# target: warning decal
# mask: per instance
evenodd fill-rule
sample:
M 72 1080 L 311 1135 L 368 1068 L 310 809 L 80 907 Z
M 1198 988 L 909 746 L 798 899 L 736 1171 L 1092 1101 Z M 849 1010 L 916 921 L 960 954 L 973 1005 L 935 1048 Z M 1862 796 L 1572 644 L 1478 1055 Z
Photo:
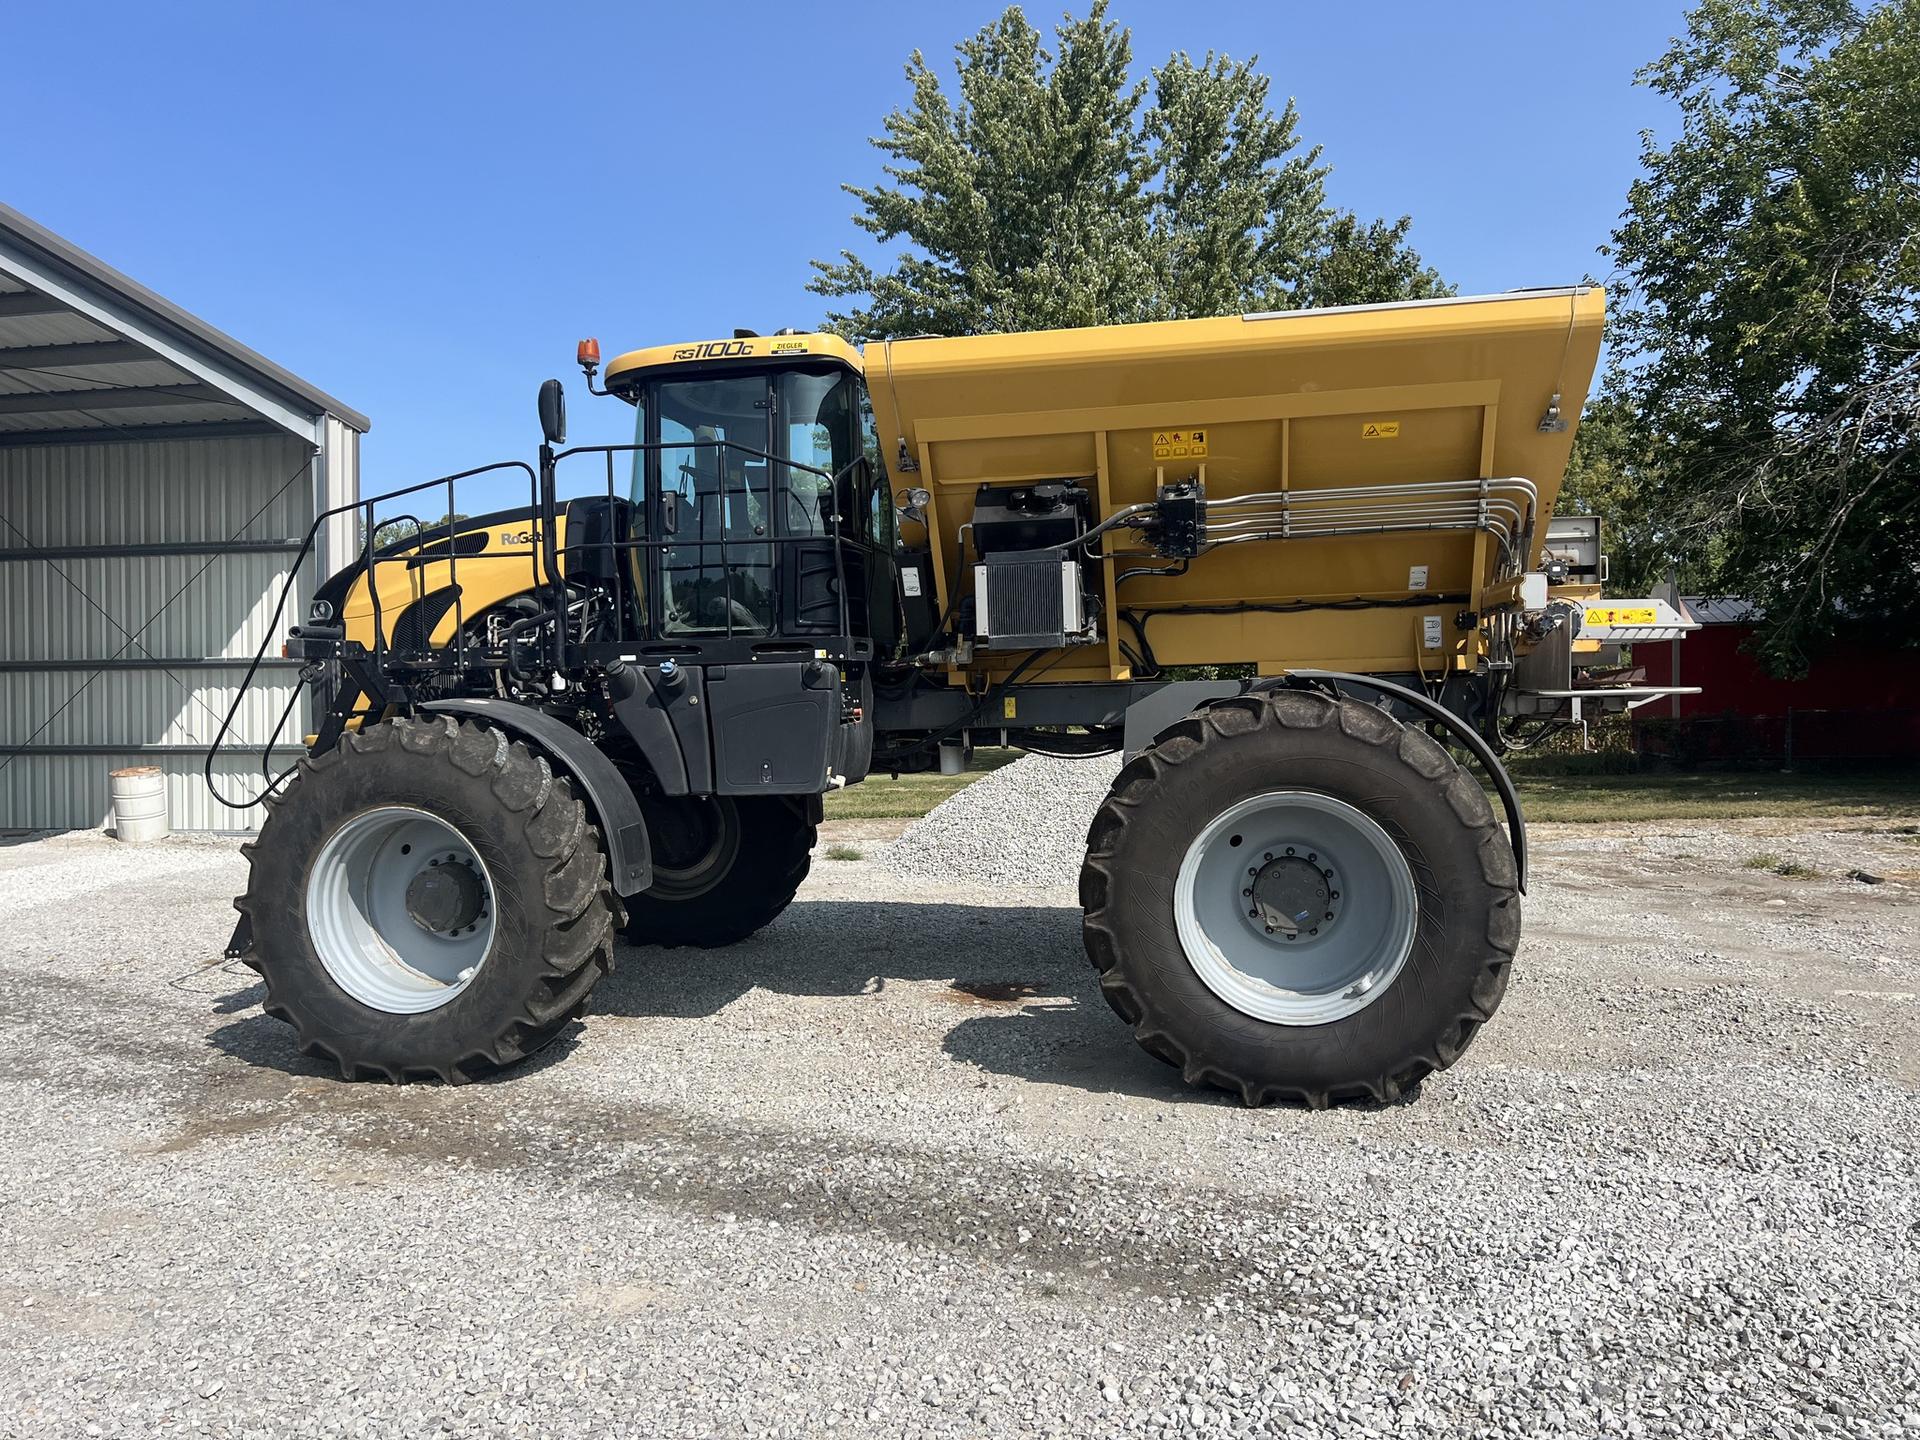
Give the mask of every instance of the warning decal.
M 1658 623 L 1658 613 L 1655 607 L 1647 606 L 1621 607 L 1590 607 L 1585 608 L 1584 625 L 1590 627 L 1614 627 L 1654 625 Z
M 1154 431 L 1152 439 L 1154 460 L 1189 459 L 1206 458 L 1208 454 L 1208 435 L 1205 429 Z
M 1398 438 L 1400 433 L 1400 422 L 1396 420 L 1376 420 L 1364 422 L 1362 427 L 1361 438 L 1367 440 L 1390 439 Z

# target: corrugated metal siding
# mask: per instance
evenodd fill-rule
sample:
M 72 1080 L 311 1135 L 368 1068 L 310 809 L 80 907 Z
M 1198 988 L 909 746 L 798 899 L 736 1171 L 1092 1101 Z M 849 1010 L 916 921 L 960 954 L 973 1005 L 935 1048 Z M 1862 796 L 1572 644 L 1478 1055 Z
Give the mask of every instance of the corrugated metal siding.
M 9 518 L 38 545 L 120 544 L 228 539 L 306 461 L 306 447 L 289 437 L 259 436 L 135 443 L 28 446 L 0 450 L 0 502 Z M 312 519 L 308 489 L 296 479 L 245 534 L 248 539 L 301 538 Z
M 203 775 L 202 755 L 155 755 L 130 752 L 118 755 L 20 757 L 0 775 L 0 815 L 60 816 L 65 818 L 20 828 L 97 829 L 105 825 L 110 813 L 106 777 L 112 770 L 133 765 L 159 765 L 164 774 L 170 823 L 176 830 L 195 829 L 234 831 L 258 829 L 259 809 L 231 812 L 210 799 Z M 261 780 L 258 758 L 237 757 L 221 761 L 215 771 L 224 792 L 232 798 L 257 793 Z M 277 761 L 283 767 L 298 758 L 290 755 Z
M 299 540 L 312 522 L 314 499 L 306 446 L 291 438 L 262 436 L 118 444 L 0 448 L 0 511 L 37 546 L 125 545 L 230 540 Z M 99 659 L 115 656 L 244 657 L 302 617 L 317 573 L 307 573 L 276 624 L 272 611 L 292 557 L 274 552 L 0 561 L 0 660 Z M 90 671 L 0 671 L 0 744 L 204 745 L 213 737 L 244 672 L 197 667 L 173 671 L 107 670 L 88 683 Z M 107 815 L 107 772 L 143 758 L 132 748 L 121 755 L 18 755 L 0 774 L 0 826 L 37 828 L 90 827 Z M 145 757 L 167 771 L 170 819 L 176 828 L 257 828 L 258 811 L 230 812 L 205 792 L 198 753 Z M 298 678 L 294 670 L 265 671 L 236 719 L 233 745 L 263 744 Z M 244 747 L 220 769 L 232 777 L 229 795 L 254 793 L 240 778 L 258 771 Z M 310 727 L 303 701 L 288 727 L 294 742 Z M 0 526 L 0 550 L 25 548 Z M 71 706 L 34 735 L 71 698 Z
M 90 671 L 0 672 L 0 733 L 23 736 L 40 731 L 34 743 L 50 745 L 126 744 L 131 736 L 144 744 L 205 747 L 212 743 L 244 677 L 244 670 L 195 669 L 111 671 L 93 678 Z M 249 689 L 234 722 L 236 735 L 265 739 L 296 685 L 299 671 L 286 667 L 263 670 Z M 295 743 L 305 730 L 295 730 Z
M 292 554 L 241 553 L 73 558 L 0 562 L 0 606 L 10 619 L 0 630 L 0 659 L 107 658 L 119 653 L 198 657 L 251 656 L 266 633 Z M 282 625 L 297 622 L 303 614 L 290 602 Z

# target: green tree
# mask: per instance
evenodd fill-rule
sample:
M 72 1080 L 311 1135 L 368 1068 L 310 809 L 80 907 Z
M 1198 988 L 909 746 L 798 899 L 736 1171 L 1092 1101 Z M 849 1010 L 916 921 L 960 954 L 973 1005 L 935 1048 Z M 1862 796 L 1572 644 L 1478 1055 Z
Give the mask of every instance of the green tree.
M 1303 149 L 1294 104 L 1272 110 L 1269 79 L 1248 62 L 1176 53 L 1143 80 L 1133 80 L 1130 33 L 1107 18 L 1106 0 L 1096 0 L 1086 17 L 1064 19 L 1051 52 L 1017 6 L 958 45 L 952 93 L 918 50 L 907 63 L 912 103 L 888 115 L 875 146 L 887 155 L 884 184 L 845 187 L 862 205 L 854 220 L 884 251 L 879 261 L 845 250 L 837 261 L 815 261 L 814 293 L 855 303 L 827 315 L 831 328 L 871 338 L 921 333 L 953 334 L 1113 323 L 1287 308 L 1331 294 L 1385 300 L 1448 292 L 1405 243 L 1408 220 L 1367 224 L 1328 209 L 1319 148 Z
M 1301 306 L 1353 305 L 1438 297 L 1456 292 L 1405 243 L 1412 219 L 1406 215 L 1393 222 L 1378 220 L 1363 225 L 1353 212 L 1340 212 L 1329 217 L 1295 300 Z
M 373 545 L 377 549 L 404 541 L 424 530 L 430 530 L 451 525 L 457 526 L 469 517 L 464 512 L 454 512 L 424 523 L 412 516 L 404 516 L 380 522 L 374 530 Z M 361 544 L 365 543 L 365 520 L 360 525 Z
M 1679 134 L 1664 144 L 1650 135 L 1611 250 L 1625 283 L 1607 392 L 1638 427 L 1637 510 L 1661 517 L 1660 543 L 1708 590 L 1754 596 L 1766 615 L 1758 647 L 1773 668 L 1790 673 L 1848 615 L 1912 643 L 1920 620 L 1920 329 L 1920 0 L 1893 0 L 1861 11 L 1842 0 L 1703 0 L 1689 14 L 1685 33 L 1638 78 L 1678 107 Z
M 1159 187 L 1148 196 L 1153 237 L 1149 252 L 1155 290 L 1149 305 L 1153 318 L 1181 318 L 1290 307 L 1293 294 L 1308 281 L 1326 229 L 1325 176 L 1319 146 L 1299 154 L 1298 112 L 1291 98 L 1277 116 L 1269 106 L 1270 79 L 1246 63 L 1209 54 L 1198 65 L 1179 52 L 1153 72 L 1153 103 L 1141 122 L 1142 138 Z

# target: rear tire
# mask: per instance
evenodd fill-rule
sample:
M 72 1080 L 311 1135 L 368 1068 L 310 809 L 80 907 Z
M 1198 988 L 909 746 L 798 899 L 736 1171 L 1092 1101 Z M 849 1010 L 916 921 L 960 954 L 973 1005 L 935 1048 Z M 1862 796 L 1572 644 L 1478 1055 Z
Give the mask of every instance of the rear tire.
M 1180 1069 L 1187 1083 L 1228 1089 L 1252 1106 L 1288 1097 L 1316 1108 L 1344 1099 L 1394 1100 L 1423 1077 L 1456 1061 L 1501 1001 L 1518 938 L 1520 908 L 1514 857 L 1483 791 L 1440 745 L 1371 704 L 1276 688 L 1214 702 L 1174 725 L 1122 770 L 1092 825 L 1081 880 L 1084 940 L 1106 998 L 1150 1054 Z M 1316 869 L 1282 843 L 1297 831 Z
M 617 913 L 596 828 L 566 779 L 554 775 L 545 759 L 497 731 L 443 717 L 387 721 L 346 735 L 333 751 L 302 761 L 290 786 L 274 799 L 258 839 L 244 849 L 252 864 L 248 892 L 234 903 L 252 919 L 253 946 L 244 958 L 266 981 L 265 1012 L 296 1027 L 301 1052 L 331 1062 L 345 1079 L 434 1077 L 457 1084 L 514 1063 L 547 1043 L 582 1010 L 593 985 L 612 968 L 612 935 Z M 438 844 L 457 885 L 428 877 L 419 864 L 424 839 Z M 444 949 L 460 957 L 436 967 L 433 956 Z
M 654 883 L 645 893 L 628 898 L 624 939 L 635 945 L 723 947 L 747 938 L 773 921 L 791 902 L 808 873 L 817 832 L 803 797 L 673 797 L 642 796 L 653 857 Z

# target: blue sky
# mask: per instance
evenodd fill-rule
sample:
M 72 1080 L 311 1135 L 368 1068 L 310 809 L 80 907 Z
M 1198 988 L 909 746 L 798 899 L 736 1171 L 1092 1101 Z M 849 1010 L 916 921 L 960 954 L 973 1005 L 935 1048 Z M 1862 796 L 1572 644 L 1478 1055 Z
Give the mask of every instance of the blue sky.
M 906 92 L 902 63 L 916 45 L 945 68 L 954 42 L 999 13 L 999 1 L 705 5 L 111 4 L 13 7 L 8 17 L 8 75 L 10 123 L 0 129 L 0 197 L 373 417 L 362 455 L 369 491 L 533 450 L 535 387 L 548 374 L 568 379 L 575 441 L 625 439 L 627 407 L 586 397 L 571 362 L 575 339 L 597 334 L 606 350 L 818 321 L 822 302 L 805 292 L 809 259 L 857 242 L 841 182 L 876 179 L 880 157 L 866 142 Z M 1466 292 L 1565 282 L 1606 270 L 1598 255 L 1636 169 L 1640 129 L 1666 123 L 1665 110 L 1630 78 L 1682 24 L 1681 3 L 1257 3 L 1113 1 L 1143 71 L 1175 48 L 1259 56 L 1278 96 L 1297 97 L 1303 137 L 1326 148 L 1332 200 L 1368 216 L 1412 214 L 1417 248 Z M 1049 25 L 1057 7 L 1035 3 L 1027 13 Z

